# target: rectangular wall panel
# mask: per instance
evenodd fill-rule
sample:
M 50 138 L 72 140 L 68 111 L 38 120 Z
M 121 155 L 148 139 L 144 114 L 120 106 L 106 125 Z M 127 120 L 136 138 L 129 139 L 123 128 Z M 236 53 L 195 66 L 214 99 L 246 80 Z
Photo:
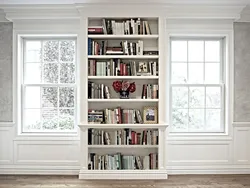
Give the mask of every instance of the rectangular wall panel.
M 230 163 L 231 150 L 230 143 L 230 142 L 226 143 L 216 142 L 212 143 L 200 142 L 181 141 L 183 142 L 179 142 L 169 143 L 168 148 L 169 154 L 167 151 L 168 159 L 168 165 L 195 165 L 222 164 L 226 164 Z
M 14 148 L 15 146 L 15 164 L 19 164 L 50 165 L 79 165 L 80 155 L 79 156 L 80 151 L 79 142 L 75 141 L 15 141 Z
M 234 162 L 237 164 L 250 164 L 250 127 L 235 127 L 234 130 Z
M 0 165 L 3 164 L 11 164 L 13 161 L 13 143 L 12 138 L 13 140 L 12 133 L 12 127 L 0 127 Z

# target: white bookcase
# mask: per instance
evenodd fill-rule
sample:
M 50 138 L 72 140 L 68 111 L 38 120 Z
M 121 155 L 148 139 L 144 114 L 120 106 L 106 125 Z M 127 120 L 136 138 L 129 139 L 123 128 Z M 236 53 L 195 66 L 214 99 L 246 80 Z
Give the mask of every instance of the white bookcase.
M 81 107 L 79 126 L 81 130 L 81 169 L 79 174 L 80 179 L 167 179 L 167 172 L 166 172 L 166 151 L 165 152 L 166 128 L 167 128 L 164 96 L 165 91 L 162 92 L 166 88 L 164 85 L 164 78 L 166 77 L 160 74 L 166 72 L 162 70 L 165 69 L 161 37 L 164 35 L 160 17 L 140 17 L 141 23 L 142 21 L 147 21 L 150 28 L 151 34 L 88 34 L 87 27 L 84 28 L 81 42 L 84 44 L 82 46 L 87 48 L 81 51 L 81 53 L 85 53 L 81 55 L 83 64 L 81 76 L 81 89 L 80 91 Z M 107 41 L 107 47 L 118 47 L 121 41 L 136 42 L 140 40 L 143 41 L 143 51 L 158 51 L 158 54 L 146 55 L 146 54 L 136 55 L 118 55 L 95 54 L 87 52 L 89 51 L 89 39 L 91 39 L 92 44 L 95 41 L 102 45 L 101 41 Z M 138 71 L 139 62 L 147 62 L 149 67 L 151 64 L 149 62 L 157 62 L 157 74 L 155 73 L 151 75 L 144 74 L 139 76 L 128 73 L 130 68 L 126 69 L 125 73 L 120 70 L 120 74 L 107 76 L 108 63 L 105 64 L 106 75 L 97 75 L 97 62 L 115 61 L 114 59 L 119 59 L 119 62 L 123 62 L 129 66 L 130 62 L 135 62 L 137 71 Z M 93 111 L 96 111 L 119 108 L 124 110 L 124 112 L 128 109 L 132 110 L 133 109 L 139 110 L 142 118 L 144 118 L 144 110 L 146 106 L 148 108 L 157 108 L 157 115 L 154 117 L 156 121 L 152 123 L 138 121 L 140 120 L 135 110 L 129 112 L 127 115 L 123 114 L 123 117 L 119 119 L 122 113 L 116 114 L 117 111 L 113 114 L 110 111 L 108 115 L 104 113 L 103 116 L 97 113 L 97 115 Z M 135 82 L 136 85 L 136 91 L 134 93 L 130 93 L 129 99 L 120 99 L 119 93 L 116 93 L 112 86 L 113 80 Z M 137 20 L 138 18 L 133 17 L 122 18 L 105 18 L 105 17 L 99 17 L 88 18 L 85 20 L 85 26 L 103 26 L 103 19 L 114 20 L 118 22 L 126 21 L 131 19 Z M 110 98 L 105 97 L 105 98 L 100 97 L 100 93 L 97 96 L 88 92 L 89 90 L 88 85 L 89 82 L 96 84 L 99 87 L 102 84 L 108 87 L 109 89 Z M 143 84 L 159 85 L 157 97 L 149 97 L 151 92 L 146 93 L 148 96 L 147 98 L 142 98 Z M 118 118 L 119 120 L 123 119 L 125 121 L 118 123 L 105 122 L 107 116 L 112 119 L 115 119 L 117 116 L 113 117 L 113 115 L 120 115 Z M 93 71 L 90 73 L 90 60 L 95 63 L 95 75 L 93 75 Z M 113 72 L 120 68 L 116 61 L 117 68 L 110 71 Z M 131 118 L 133 123 L 129 123 L 126 121 Z M 122 138 L 116 136 L 122 132 Z M 111 159 L 112 157 L 117 161 L 114 163 Z M 121 156 L 120 158 L 116 158 L 115 154 Z M 101 123 L 95 121 L 102 121 L 98 119 L 104 120 Z M 92 144 L 97 141 L 99 144 Z M 97 92 L 91 89 L 91 92 Z M 88 113 L 92 110 L 90 116 Z M 95 48 L 95 46 L 91 45 L 92 48 Z M 98 133 L 92 136 L 93 133 Z M 107 143 L 109 139 L 110 143 Z M 126 156 L 132 156 L 132 157 L 126 157 Z M 141 162 L 141 165 L 137 164 Z

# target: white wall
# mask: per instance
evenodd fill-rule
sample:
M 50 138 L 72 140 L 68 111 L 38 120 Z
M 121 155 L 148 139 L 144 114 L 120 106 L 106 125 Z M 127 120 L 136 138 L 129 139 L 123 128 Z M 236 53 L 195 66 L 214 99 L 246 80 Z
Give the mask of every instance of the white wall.
M 232 116 L 233 112 L 232 108 L 233 102 L 233 73 L 232 71 L 229 81 L 229 94 L 231 95 L 228 99 L 228 134 L 224 135 L 186 135 L 184 136 L 169 134 L 166 141 L 167 155 L 167 167 L 169 174 L 204 173 L 209 173 L 213 174 L 220 173 L 250 173 L 250 151 L 249 147 L 250 141 L 250 122 L 233 122 Z M 0 123 L 0 174 L 78 174 L 80 167 L 80 143 L 79 134 L 75 135 L 55 136 L 21 136 L 17 135 L 17 129 L 18 122 L 16 117 L 13 123 Z M 211 33 L 216 34 L 227 35 L 230 44 L 229 49 L 229 61 L 233 72 L 233 24 L 232 19 L 237 14 L 234 12 L 225 14 L 219 19 L 207 20 L 210 14 L 206 14 L 206 19 L 184 21 L 180 18 L 166 21 L 166 43 L 170 34 L 188 32 L 188 33 L 207 34 Z M 10 15 L 14 18 L 14 52 L 13 57 L 14 61 L 13 74 L 16 81 L 16 68 L 16 50 L 17 34 L 70 34 L 77 34 L 81 38 L 80 23 L 73 15 L 68 13 L 72 19 L 63 20 L 59 21 L 58 18 L 51 21 L 34 20 L 32 21 L 26 18 L 32 14 L 25 12 L 25 21 L 17 19 L 17 14 L 10 12 Z M 15 110 L 18 104 L 16 91 L 13 98 Z M 13 89 L 18 87 L 15 80 Z M 18 114 L 14 111 L 14 118 Z M 182 13 L 182 17 L 186 15 Z M 154 15 L 154 12 L 149 13 Z

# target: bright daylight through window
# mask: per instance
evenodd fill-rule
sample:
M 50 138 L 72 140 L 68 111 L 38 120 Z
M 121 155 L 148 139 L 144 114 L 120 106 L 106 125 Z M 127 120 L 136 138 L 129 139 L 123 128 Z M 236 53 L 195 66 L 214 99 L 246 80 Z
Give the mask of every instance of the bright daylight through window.
M 76 110 L 75 105 L 76 95 L 76 41 L 73 39 L 49 39 L 47 40 L 43 39 L 39 40 L 33 39 L 24 39 L 23 46 L 23 70 L 22 93 L 22 132 L 56 132 L 75 131 L 75 118 Z
M 198 39 L 192 38 L 188 39 L 180 38 L 172 38 L 170 46 L 171 52 L 170 56 L 171 68 L 171 132 L 224 132 L 224 82 L 223 59 L 223 39 L 213 38 L 208 38 Z

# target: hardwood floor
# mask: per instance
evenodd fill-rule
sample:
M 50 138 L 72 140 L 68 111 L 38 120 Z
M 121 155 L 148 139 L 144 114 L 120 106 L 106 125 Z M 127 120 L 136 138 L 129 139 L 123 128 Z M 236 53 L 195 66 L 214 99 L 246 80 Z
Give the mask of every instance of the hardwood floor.
M 153 181 L 147 180 L 143 181 L 129 180 L 99 180 L 95 181 L 91 180 L 79 180 L 77 176 L 12 176 L 0 175 L 0 188 L 250 188 L 250 175 L 179 175 L 169 176 L 168 180 Z

